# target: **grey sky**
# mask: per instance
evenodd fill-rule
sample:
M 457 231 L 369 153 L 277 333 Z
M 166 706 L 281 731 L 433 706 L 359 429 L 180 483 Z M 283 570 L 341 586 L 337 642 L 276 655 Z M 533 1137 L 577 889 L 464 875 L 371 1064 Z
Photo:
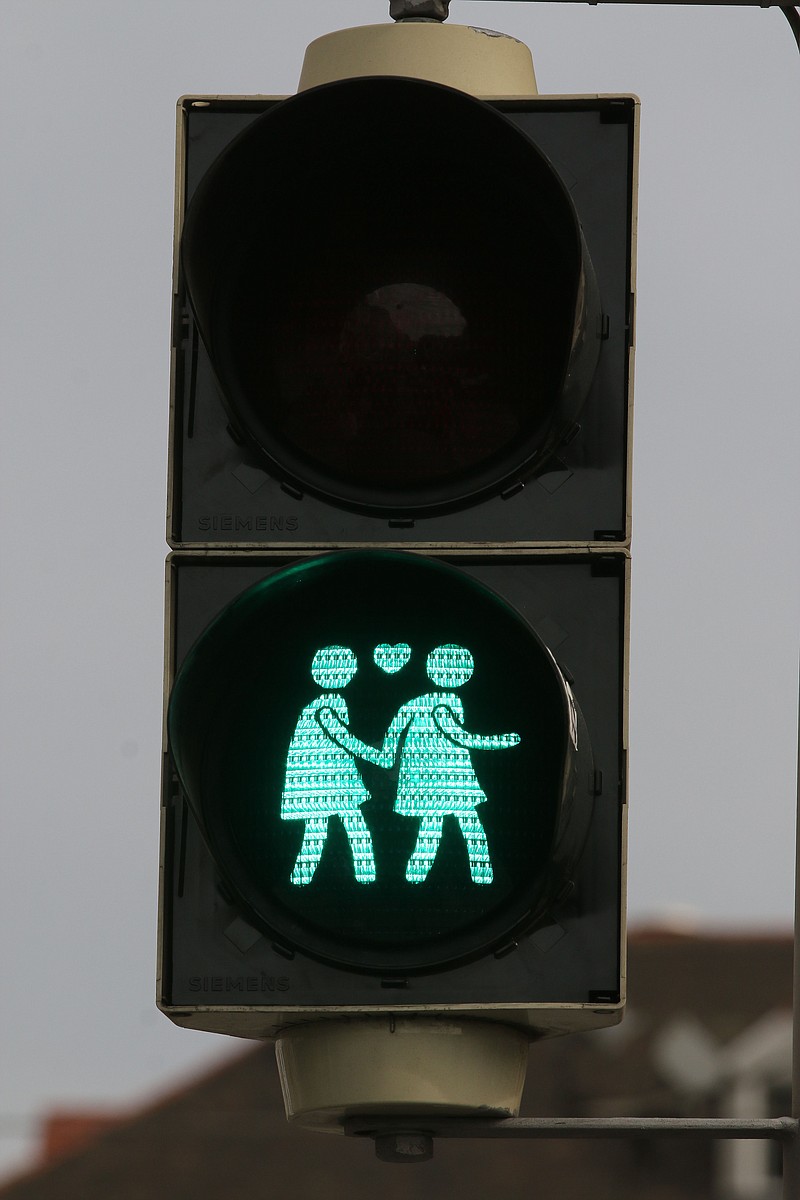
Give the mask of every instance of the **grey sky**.
M 174 1029 L 154 1008 L 164 537 L 175 100 L 184 92 L 287 94 L 295 89 L 306 42 L 333 28 L 387 20 L 387 0 L 5 0 L 0 15 L 0 387 L 0 519 L 2 523 L 0 939 L 4 972 L 0 1073 L 0 1170 L 25 1148 L 23 1116 L 59 1102 L 138 1103 L 167 1082 L 237 1048 L 221 1038 Z M 542 93 L 636 92 L 642 99 L 632 625 L 629 917 L 637 922 L 684 904 L 714 924 L 788 927 L 791 915 L 797 703 L 799 450 L 800 168 L 797 140 L 800 58 L 779 11 L 452 2 L 450 19 L 514 33 L 531 46 Z

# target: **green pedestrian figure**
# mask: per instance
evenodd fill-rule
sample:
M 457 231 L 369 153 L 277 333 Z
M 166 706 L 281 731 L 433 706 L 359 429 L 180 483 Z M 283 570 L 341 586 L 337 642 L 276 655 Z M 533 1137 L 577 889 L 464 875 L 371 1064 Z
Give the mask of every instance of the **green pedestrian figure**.
M 394 760 L 400 740 L 403 736 L 397 795 L 394 807 L 396 813 L 420 818 L 417 844 L 406 866 L 406 880 L 415 884 L 424 882 L 432 867 L 442 837 L 444 817 L 451 816 L 456 818 L 466 843 L 472 882 L 479 885 L 492 884 L 493 871 L 486 834 L 476 808 L 487 800 L 473 768 L 470 751 L 506 749 L 517 745 L 521 739 L 517 733 L 482 735 L 468 733 L 463 727 L 464 715 L 462 702 L 452 689 L 462 686 L 473 675 L 474 659 L 469 650 L 454 644 L 438 646 L 429 654 L 426 665 L 428 677 L 443 691 L 432 691 L 409 701 L 401 707 L 387 732 L 382 749 L 384 759 Z
M 339 646 L 328 646 L 316 652 L 310 671 L 314 681 L 326 690 L 303 709 L 289 747 L 280 814 L 283 820 L 305 820 L 304 837 L 290 877 L 292 885 L 305 886 L 311 883 L 326 844 L 331 817 L 338 817 L 345 829 L 351 848 L 356 881 L 365 884 L 374 883 L 376 871 L 371 833 L 360 810 L 362 804 L 371 798 L 356 765 L 356 757 L 385 766 L 384 756 L 377 750 L 361 741 L 350 732 L 347 704 L 339 692 L 351 681 L 357 670 L 357 660 L 351 649 Z

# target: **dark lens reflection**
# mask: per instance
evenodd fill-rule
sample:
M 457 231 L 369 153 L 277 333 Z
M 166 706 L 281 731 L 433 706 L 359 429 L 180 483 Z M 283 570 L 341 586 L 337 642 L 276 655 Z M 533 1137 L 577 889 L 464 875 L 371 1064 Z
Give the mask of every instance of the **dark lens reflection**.
M 301 99 L 253 131 L 265 140 L 263 157 L 241 154 L 241 207 L 220 185 L 207 212 L 227 231 L 213 294 L 213 358 L 238 430 L 299 485 L 346 503 L 420 508 L 453 503 L 494 487 L 542 450 L 560 418 L 560 398 L 574 330 L 580 259 L 576 222 L 558 181 L 531 144 L 497 114 L 455 93 L 400 79 L 354 82 Z M 294 120 L 308 106 L 318 113 L 317 125 Z
M 536 299 L 514 280 L 504 289 L 483 273 L 467 286 L 436 284 L 402 277 L 359 287 L 342 265 L 322 278 L 314 272 L 283 296 L 279 312 L 256 302 L 248 305 L 238 323 L 241 339 L 237 362 L 250 366 L 244 385 L 264 440 L 275 438 L 319 470 L 361 486 L 414 490 L 463 476 L 532 435 L 547 416 L 559 379 L 553 377 L 553 357 L 543 354 L 542 317 L 531 315 Z
M 429 483 L 466 470 L 501 449 L 519 433 L 524 417 L 521 403 L 499 386 L 498 371 L 487 348 L 455 301 L 436 287 L 410 281 L 385 284 L 359 297 L 354 305 L 327 289 L 286 323 L 279 352 L 283 384 L 272 413 L 276 431 L 305 455 L 329 470 L 341 470 L 360 483 L 396 487 Z

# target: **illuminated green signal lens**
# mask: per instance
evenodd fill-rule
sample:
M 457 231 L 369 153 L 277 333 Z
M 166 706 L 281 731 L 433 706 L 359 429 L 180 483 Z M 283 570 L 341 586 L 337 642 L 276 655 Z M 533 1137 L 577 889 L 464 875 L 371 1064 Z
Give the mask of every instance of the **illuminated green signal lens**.
M 280 944 L 365 970 L 421 970 L 481 952 L 542 912 L 554 883 L 551 858 L 567 790 L 573 784 L 580 739 L 572 694 L 548 651 L 520 615 L 466 573 L 417 556 L 377 552 L 334 554 L 272 573 L 229 605 L 187 654 L 175 682 L 169 712 L 170 747 L 178 773 L 223 878 L 248 918 Z
M 475 807 L 486 800 L 469 756 L 473 749 L 502 749 L 517 745 L 518 734 L 470 735 L 463 729 L 463 705 L 456 694 L 434 690 L 403 705 L 389 728 L 380 749 L 362 743 L 350 732 L 347 705 L 338 692 L 324 692 L 303 709 L 289 747 L 281 811 L 282 819 L 302 819 L 306 822 L 303 842 L 289 879 L 300 887 L 311 883 L 325 847 L 331 817 L 340 817 L 350 843 L 356 881 L 369 884 L 377 879 L 371 834 L 361 814 L 360 806 L 371 799 L 357 767 L 359 759 L 391 770 L 399 757 L 399 780 L 394 812 L 422 817 L 417 844 L 406 868 L 406 879 L 413 883 L 424 883 L 436 858 L 446 816 L 456 816 L 468 847 L 470 876 L 475 884 L 491 884 L 493 873 L 485 833 Z M 475 661 L 467 648 L 448 644 L 432 651 L 427 660 L 427 676 L 435 685 L 458 687 L 471 677 Z M 343 688 L 356 673 L 356 659 L 351 649 L 332 645 L 315 653 L 311 674 L 320 687 Z M 373 657 L 378 666 L 393 675 L 411 658 L 411 648 L 404 642 L 401 647 L 377 647 Z

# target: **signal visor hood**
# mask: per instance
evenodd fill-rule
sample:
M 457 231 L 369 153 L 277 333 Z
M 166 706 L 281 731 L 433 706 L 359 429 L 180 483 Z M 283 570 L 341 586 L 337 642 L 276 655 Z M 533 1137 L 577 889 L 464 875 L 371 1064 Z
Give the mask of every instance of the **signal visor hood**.
M 322 84 L 350 78 L 381 75 L 400 76 L 440 83 L 482 98 L 530 98 L 538 94 L 531 52 L 525 44 L 510 36 L 478 28 L 424 21 L 406 21 L 393 24 L 362 26 L 333 32 L 313 41 L 307 48 L 298 88 L 300 92 Z

